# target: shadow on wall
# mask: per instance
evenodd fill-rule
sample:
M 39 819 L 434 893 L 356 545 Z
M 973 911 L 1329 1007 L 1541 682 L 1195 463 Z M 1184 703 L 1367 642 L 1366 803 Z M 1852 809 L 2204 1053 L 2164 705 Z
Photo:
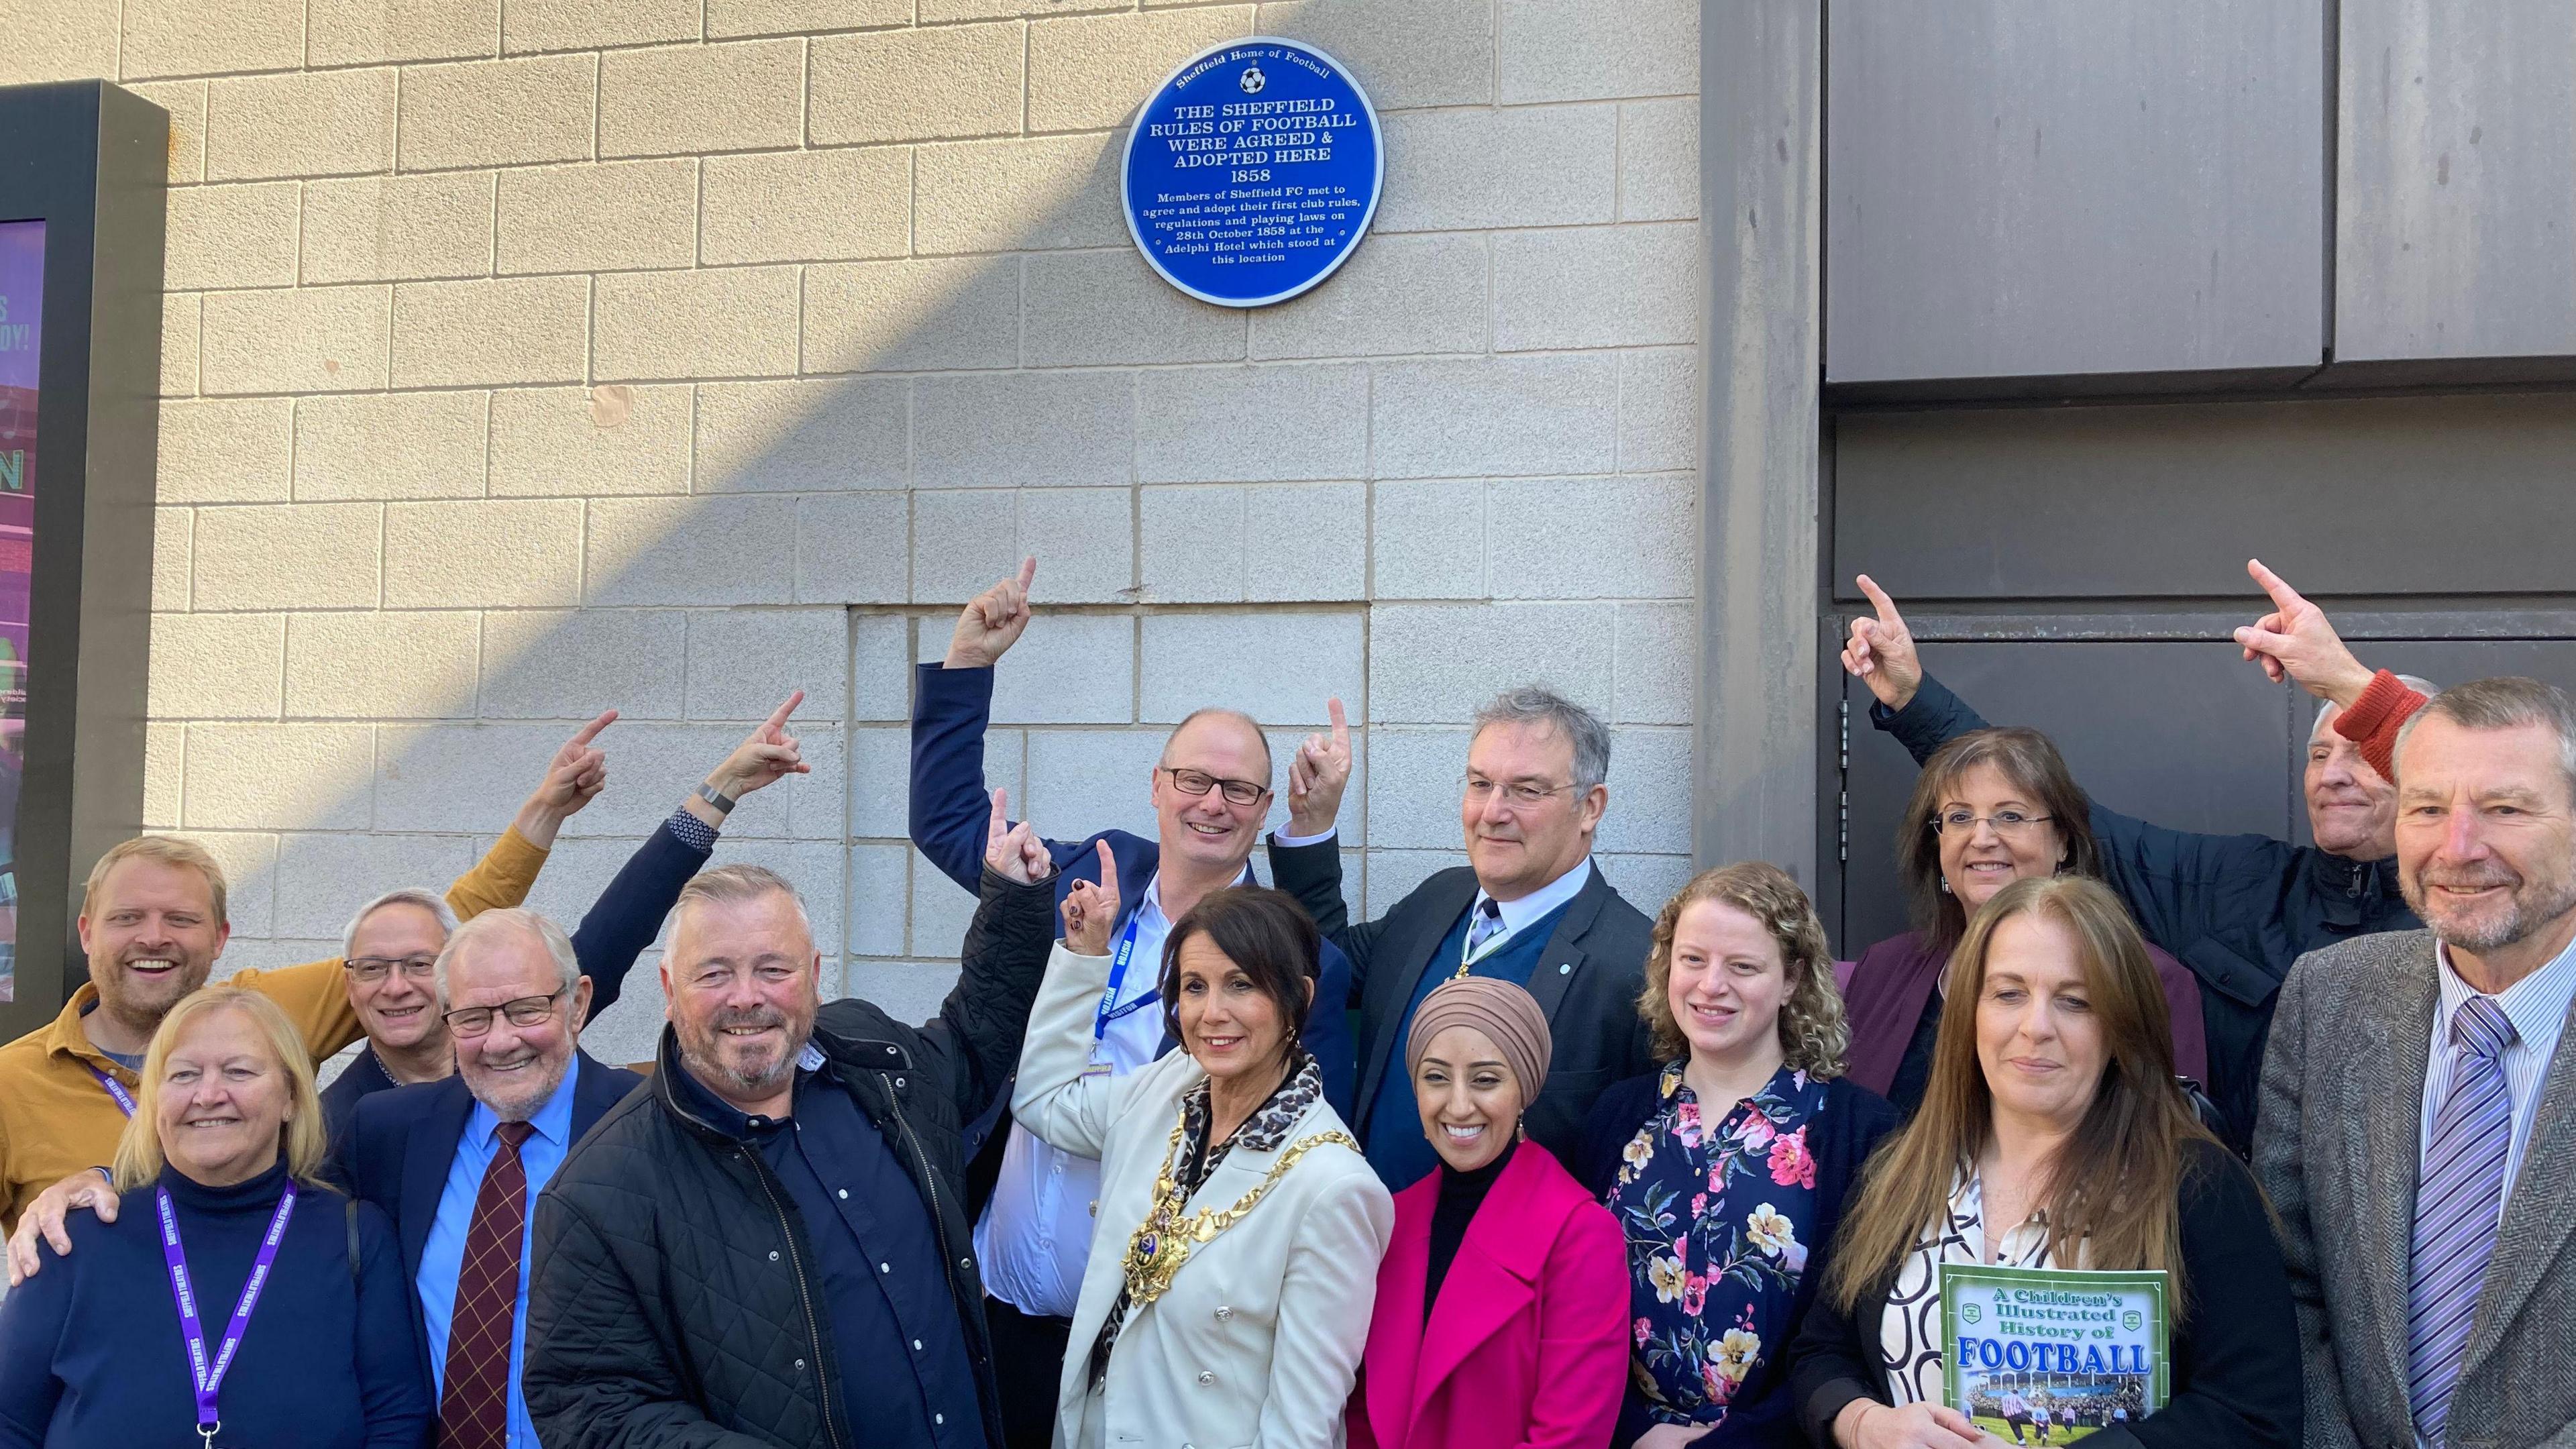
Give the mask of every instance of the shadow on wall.
M 953 607 L 1033 552 L 1043 556 L 1038 598 L 1077 610 L 1039 623 L 1007 668 L 987 772 L 1042 827 L 1069 834 L 1111 823 L 1151 830 L 1141 788 L 1166 726 L 1135 723 L 1137 364 L 1247 360 L 1246 315 L 1192 301 L 1156 278 L 1127 241 L 1117 202 L 1124 131 L 1063 141 L 1094 150 L 1034 222 L 995 212 L 965 242 L 976 255 L 599 277 L 602 291 L 654 276 L 737 282 L 756 270 L 796 272 L 798 337 L 749 336 L 719 314 L 697 336 L 627 337 L 594 321 L 590 418 L 602 438 L 624 428 L 669 435 L 684 452 L 679 494 L 591 497 L 583 504 L 579 607 L 484 611 L 478 649 L 397 666 L 448 675 L 444 688 L 407 687 L 413 718 L 329 729 L 328 785 L 261 811 L 269 835 L 207 835 L 244 883 L 229 968 L 329 956 L 353 906 L 396 883 L 441 883 L 471 865 L 570 730 L 611 707 L 609 789 L 567 827 L 529 904 L 572 927 L 643 835 L 790 689 L 809 693 L 794 725 L 814 772 L 747 800 L 732 816 L 716 858 L 775 867 L 806 893 L 830 996 L 861 993 L 914 1020 L 929 1017 L 948 988 L 972 899 L 904 843 L 910 662 L 942 651 Z M 588 1045 L 611 1061 L 649 1057 L 663 1009 L 655 951 L 637 964 L 624 999 L 593 1024 Z M 1281 761 L 1308 727 L 1272 731 Z M 426 543 L 434 568 L 472 567 Z M 1365 778 L 1348 795 L 1355 825 Z

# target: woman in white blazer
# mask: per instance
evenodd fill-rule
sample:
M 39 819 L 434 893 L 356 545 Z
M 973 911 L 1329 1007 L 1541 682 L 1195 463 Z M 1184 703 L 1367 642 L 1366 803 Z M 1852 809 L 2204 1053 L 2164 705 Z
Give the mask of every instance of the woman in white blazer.
M 1052 1146 L 1102 1161 L 1096 1226 L 1064 1360 L 1054 1442 L 1058 1449 L 1102 1449 L 1131 1444 L 1218 1449 L 1322 1449 L 1343 1444 L 1343 1415 L 1371 1323 L 1377 1268 L 1392 1229 L 1392 1200 L 1321 1093 L 1319 1074 L 1297 1040 L 1313 995 L 1320 940 L 1306 913 L 1283 893 L 1247 886 L 1212 892 L 1170 929 L 1157 985 L 1167 1026 L 1184 1048 L 1121 1077 L 1092 1069 L 1090 1056 L 1112 969 L 1110 930 L 1120 912 L 1105 844 L 1101 887 L 1076 882 L 1065 902 L 1066 938 L 1057 944 L 1031 1017 L 1013 1101 L 1014 1118 Z

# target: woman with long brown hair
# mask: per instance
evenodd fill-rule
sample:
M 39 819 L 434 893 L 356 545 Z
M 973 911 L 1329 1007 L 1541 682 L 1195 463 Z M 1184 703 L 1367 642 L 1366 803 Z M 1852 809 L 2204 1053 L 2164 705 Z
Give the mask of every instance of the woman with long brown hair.
M 2200 1124 L 2175 1081 L 2165 1001 L 2134 923 L 2107 887 L 2078 877 L 2016 880 L 1972 916 L 1948 972 L 1954 1009 L 1943 1016 L 1921 1109 L 1871 1160 L 1821 1289 L 1792 1350 L 1791 1384 L 1813 1442 L 1848 1449 L 1971 1449 L 1994 1442 L 1943 1398 L 1940 1263 L 2166 1272 L 2172 1393 L 2165 1407 L 2102 1441 L 2187 1449 L 2295 1449 L 2301 1439 L 2302 1383 L 2296 1327 L 2273 1221 L 2249 1172 Z
M 1922 1099 L 1944 1004 L 1941 975 L 1975 911 L 2015 880 L 2064 876 L 2099 878 L 2103 869 L 2085 797 L 2055 745 L 2037 729 L 1983 728 L 1947 742 L 1926 761 L 1900 824 L 1896 845 L 1899 871 L 1910 903 L 1911 930 L 1875 943 L 1859 956 L 1843 989 L 1850 1025 L 1849 1074 L 1909 1117 Z M 2150 945 L 2146 952 L 2164 993 L 2177 1072 L 2205 1084 L 2207 1071 L 2199 985 L 2188 967 Z

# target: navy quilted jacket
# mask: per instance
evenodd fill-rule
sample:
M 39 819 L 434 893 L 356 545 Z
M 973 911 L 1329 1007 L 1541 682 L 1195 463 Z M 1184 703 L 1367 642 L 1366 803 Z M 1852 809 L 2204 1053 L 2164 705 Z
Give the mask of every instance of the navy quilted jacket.
M 574 1148 L 536 1205 L 523 1395 L 548 1449 L 771 1445 L 858 1449 L 867 1435 L 840 1413 L 839 1375 L 868 1369 L 836 1360 L 805 1225 L 761 1158 L 688 1113 L 669 1090 L 677 1050 L 666 1028 L 654 1082 L 620 1102 Z M 933 1218 L 995 1449 L 1001 1417 L 964 1192 L 965 1154 L 960 1131 L 1008 1088 L 1054 933 L 1053 881 L 1017 886 L 989 872 L 963 949 L 963 976 L 932 1023 L 907 1027 L 861 999 L 825 1004 L 813 1036 L 913 1180 Z

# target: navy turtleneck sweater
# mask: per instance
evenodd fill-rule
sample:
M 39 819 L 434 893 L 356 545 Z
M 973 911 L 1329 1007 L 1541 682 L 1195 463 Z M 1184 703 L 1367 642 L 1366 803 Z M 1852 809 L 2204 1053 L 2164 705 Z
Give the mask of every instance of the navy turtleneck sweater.
M 349 1272 L 347 1199 L 326 1188 L 304 1186 L 238 1353 L 220 1388 L 218 1448 L 291 1444 L 327 1449 L 419 1449 L 435 1420 L 398 1244 L 387 1217 L 369 1204 L 357 1208 L 361 1273 Z M 161 1246 L 153 1193 L 141 1188 L 126 1195 L 115 1223 L 75 1213 L 68 1258 L 44 1249 L 40 1272 L 0 1302 L 0 1449 L 111 1443 L 126 1449 L 200 1449 L 188 1360 Z M 216 1352 L 287 1180 L 283 1164 L 232 1188 L 209 1188 L 164 1170 L 211 1353 Z

